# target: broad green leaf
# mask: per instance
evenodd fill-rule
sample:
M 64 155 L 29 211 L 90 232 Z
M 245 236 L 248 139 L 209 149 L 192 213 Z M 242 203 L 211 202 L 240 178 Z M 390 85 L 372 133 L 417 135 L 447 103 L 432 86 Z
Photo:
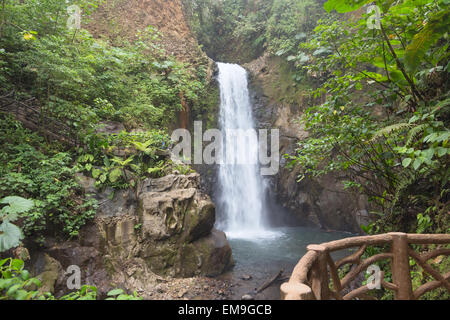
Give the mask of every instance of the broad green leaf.
M 101 170 L 96 168 L 95 167 L 92 171 L 92 175 L 94 179 L 97 179 L 101 173 Z
M 413 39 L 410 44 L 406 47 L 405 58 L 405 64 L 410 71 L 415 71 L 422 61 L 428 49 L 448 31 L 450 27 L 450 11 L 446 10 L 442 10 L 432 16 L 421 31 L 414 35 Z
M 121 290 L 123 289 L 118 288 L 114 289 L 108 292 L 107 295 L 110 296 L 114 296 L 122 294 L 125 291 Z
M 22 289 L 18 290 L 17 291 L 15 294 L 15 299 L 18 300 L 26 300 L 28 295 L 28 292 L 26 290 Z
M 15 284 L 17 285 L 14 285 L 8 289 L 6 294 L 8 295 L 6 296 L 11 296 L 22 286 L 19 284 Z
M 18 246 L 23 238 L 23 235 L 21 229 L 15 225 L 7 221 L 4 221 L 0 226 L 0 252 L 2 252 Z
M 20 271 L 23 269 L 24 265 L 24 261 L 23 261 L 19 259 L 13 259 L 11 262 L 11 267 L 13 270 Z
M 402 164 L 405 168 L 409 166 L 412 161 L 412 159 L 410 158 L 405 158 L 402 162 Z
M 328 0 L 323 6 L 326 11 L 329 12 L 334 9 L 335 10 L 340 13 L 344 13 L 354 11 L 366 4 L 372 2 L 372 0 Z
M 120 168 L 116 168 L 112 170 L 109 174 L 109 180 L 114 183 L 115 182 L 116 182 L 121 175 L 122 174 L 122 170 Z
M 6 204 L 10 205 L 5 207 L 1 210 L 8 214 L 22 213 L 28 211 L 34 206 L 34 202 L 31 200 L 16 196 L 11 196 L 3 198 L 1 201 L 0 199 L 0 204 Z
M 30 276 L 28 271 L 26 270 L 22 270 L 21 275 L 20 273 L 20 277 L 23 278 L 21 279 L 25 281 L 29 279 L 29 275 Z
M 439 147 L 437 149 L 437 153 L 438 157 L 441 157 L 445 155 L 445 153 L 446 155 L 448 150 L 447 148 Z
M 105 182 L 107 178 L 106 174 L 102 174 L 99 179 L 101 183 L 105 183 Z
M 421 158 L 416 158 L 413 163 L 413 166 L 414 170 L 417 170 L 420 166 L 422 163 L 423 162 Z
M 9 259 L 10 261 L 10 258 L 6 258 L 1 260 L 0 261 L 0 267 L 5 264 Z

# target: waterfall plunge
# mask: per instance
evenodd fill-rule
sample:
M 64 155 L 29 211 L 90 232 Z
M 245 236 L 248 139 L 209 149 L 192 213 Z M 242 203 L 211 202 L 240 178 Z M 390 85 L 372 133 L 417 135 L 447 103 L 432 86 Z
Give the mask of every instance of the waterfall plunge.
M 271 237 L 276 234 L 268 229 L 265 223 L 265 208 L 266 185 L 260 173 L 258 162 L 258 147 L 257 140 L 249 139 L 248 135 L 238 135 L 231 138 L 226 130 L 232 129 L 255 130 L 255 124 L 252 115 L 252 110 L 248 91 L 247 72 L 240 65 L 232 64 L 218 63 L 219 71 L 218 81 L 220 86 L 220 104 L 219 125 L 223 135 L 224 151 L 222 156 L 223 164 L 219 164 L 218 177 L 219 193 L 217 201 L 220 214 L 220 219 L 217 224 L 218 228 L 224 230 L 229 238 L 239 238 L 254 239 L 264 237 Z M 234 164 L 230 163 L 229 159 L 234 159 Z

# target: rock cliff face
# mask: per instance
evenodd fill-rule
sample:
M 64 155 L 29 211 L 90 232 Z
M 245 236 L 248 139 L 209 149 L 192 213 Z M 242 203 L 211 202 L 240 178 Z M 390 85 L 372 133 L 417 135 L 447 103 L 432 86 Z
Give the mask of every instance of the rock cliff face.
M 208 196 L 200 191 L 200 176 L 196 173 L 188 175 L 170 175 L 157 179 L 148 179 L 143 182 L 137 195 L 129 191 L 123 191 L 116 194 L 112 200 L 106 199 L 106 207 L 98 212 L 96 221 L 102 240 L 101 251 L 115 259 L 141 258 L 152 271 L 158 274 L 165 275 L 186 277 L 196 275 L 216 276 L 232 265 L 231 249 L 223 232 L 213 229 L 215 218 L 215 206 Z M 101 199 L 107 195 L 103 194 Z
M 285 166 L 287 161 L 283 158 L 283 154 L 293 154 L 296 148 L 296 142 L 305 138 L 309 135 L 297 121 L 303 110 L 311 104 L 321 102 L 311 100 L 302 88 L 292 88 L 286 79 L 289 75 L 282 71 L 282 63 L 279 58 L 271 57 L 267 54 L 248 64 L 244 65 L 250 72 L 250 79 L 249 84 L 254 107 L 254 114 L 260 128 L 280 128 L 280 154 L 282 158 L 280 162 L 280 172 L 269 179 L 277 201 L 290 212 L 290 222 L 294 222 L 304 225 L 316 226 L 326 229 L 355 232 L 360 232 L 360 225 L 368 222 L 368 208 L 367 199 L 361 195 L 350 193 L 342 189 L 342 182 L 343 178 L 336 174 L 331 174 L 315 179 L 307 179 L 297 182 L 300 168 L 296 167 L 289 169 Z
M 161 41 L 165 50 L 170 54 L 174 55 L 179 59 L 192 62 L 204 57 L 203 53 L 199 50 L 197 41 L 190 31 L 184 15 L 181 0 L 117 0 L 104 2 L 100 6 L 93 14 L 89 21 L 88 28 L 94 36 L 101 37 L 105 37 L 112 41 L 123 39 L 131 41 L 137 40 L 139 31 L 142 31 L 149 26 L 156 27 L 158 31 L 162 33 Z
M 79 240 L 60 243 L 46 242 L 46 249 L 33 257 L 34 273 L 45 279 L 46 286 L 54 288 L 57 293 L 64 291 L 67 278 L 61 271 L 71 265 L 77 265 L 83 272 L 83 283 L 95 284 L 103 294 L 110 289 L 112 284 L 124 286 L 130 291 L 141 288 L 143 292 L 152 292 L 151 288 L 147 288 L 152 279 L 167 276 L 174 277 L 217 276 L 233 265 L 231 249 L 224 233 L 213 228 L 215 220 L 215 206 L 208 196 L 199 190 L 200 176 L 196 173 L 188 175 L 170 175 L 157 179 L 148 179 L 143 182 L 136 193 L 129 190 L 115 191 L 108 189 L 95 195 L 100 205 L 94 222 L 84 227 L 80 234 Z M 81 176 L 80 181 L 87 192 L 95 191 L 92 179 Z

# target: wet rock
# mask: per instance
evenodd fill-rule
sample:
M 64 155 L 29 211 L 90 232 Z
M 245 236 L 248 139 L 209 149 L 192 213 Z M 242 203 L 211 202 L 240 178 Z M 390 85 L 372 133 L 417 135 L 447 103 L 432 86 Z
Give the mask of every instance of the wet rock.
M 241 299 L 244 300 L 254 300 L 254 297 L 253 296 L 249 294 L 244 294 L 246 295 L 243 295 Z
M 302 168 L 298 166 L 293 168 L 286 168 L 287 160 L 280 156 L 280 169 L 277 174 L 269 178 L 272 196 L 286 211 L 283 215 L 279 214 L 276 216 L 282 218 L 281 224 L 303 225 L 343 231 L 360 232 L 360 221 L 371 221 L 365 213 L 371 211 L 367 199 L 361 195 L 344 190 L 342 182 L 347 177 L 334 173 L 328 174 L 318 178 L 307 177 L 298 183 L 298 176 Z M 280 132 L 279 154 L 294 154 L 297 147 L 297 142 L 308 137 L 307 131 L 297 120 L 307 106 L 323 103 L 322 101 L 312 98 L 305 92 L 298 91 L 289 103 L 286 96 L 280 96 L 280 90 L 274 90 L 273 83 L 279 82 L 284 75 L 280 71 L 280 66 L 283 62 L 278 58 L 266 54 L 255 60 L 243 66 L 250 71 L 249 84 L 249 90 L 252 95 L 253 111 L 258 128 L 278 128 Z M 271 210 L 279 212 L 283 210 Z
M 178 298 L 182 298 L 187 292 L 187 290 L 183 290 L 179 292 L 178 297 Z
M 160 286 L 172 283 L 166 277 L 217 276 L 233 265 L 231 248 L 223 232 L 213 229 L 215 218 L 215 206 L 209 197 L 200 190 L 200 181 L 198 173 L 184 176 L 173 175 L 158 179 L 148 179 L 143 183 L 141 192 L 136 193 L 131 190 L 114 191 L 107 189 L 94 195 L 99 200 L 100 206 L 94 222 L 87 225 L 80 230 L 79 240 L 62 242 L 48 241 L 43 249 L 51 258 L 60 263 L 62 269 L 57 272 L 59 276 L 52 275 L 52 282 L 57 296 L 67 292 L 66 282 L 69 275 L 65 275 L 64 271 L 72 264 L 81 268 L 81 283 L 88 283 L 98 286 L 99 297 L 104 297 L 108 291 L 117 286 L 131 290 L 141 290 L 145 292 L 152 292 L 153 297 L 163 294 L 167 287 Z M 182 287 L 170 289 L 171 298 L 177 298 L 181 288 L 185 289 L 189 286 L 185 283 Z M 86 178 L 83 187 L 87 190 L 93 186 Z M 41 257 L 40 270 L 37 274 L 42 273 L 44 269 Z M 153 286 L 160 284 L 158 290 Z M 201 289 L 205 282 L 199 284 Z M 211 288 L 212 282 L 205 291 Z
M 140 188 L 139 187 L 140 193 L 151 192 L 163 192 L 172 190 L 181 189 L 198 188 L 200 185 L 200 175 L 197 173 L 193 173 L 189 175 L 176 175 L 172 174 L 156 179 L 148 179 L 144 180 Z
M 109 209 L 117 214 L 102 213 L 98 216 L 97 223 L 102 238 L 103 248 L 113 259 L 121 259 L 125 260 L 134 257 L 142 258 L 150 269 L 157 274 L 186 277 L 196 275 L 218 275 L 232 265 L 231 249 L 224 234 L 213 229 L 215 218 L 215 206 L 209 197 L 200 190 L 200 176 L 196 173 L 188 175 L 171 175 L 156 179 L 147 179 L 143 182 L 137 197 L 137 210 L 134 206 L 134 194 L 128 193 L 119 194 L 121 199 L 114 197 L 107 207 L 116 204 L 116 208 Z
M 97 131 L 99 133 L 113 134 L 117 134 L 121 132 L 126 130 L 124 126 L 121 122 L 109 121 L 104 121 L 99 124 Z
M 208 237 L 204 237 L 192 243 L 185 246 L 181 258 L 181 274 L 184 276 L 191 276 L 196 274 L 200 274 L 213 277 L 222 273 L 231 267 L 233 263 L 232 257 L 231 248 L 226 238 L 225 234 L 221 231 L 213 229 Z
M 250 275 L 245 275 L 241 276 L 242 281 L 243 280 L 246 280 L 247 281 L 252 279 L 252 276 Z
M 60 276 L 62 272 L 62 267 L 60 263 L 55 259 L 51 257 L 47 254 L 42 254 L 38 256 L 38 260 L 36 263 L 35 273 L 40 272 L 36 277 L 40 280 L 41 284 L 39 291 L 44 292 L 51 292 L 53 295 L 55 292 L 55 287 L 56 283 Z

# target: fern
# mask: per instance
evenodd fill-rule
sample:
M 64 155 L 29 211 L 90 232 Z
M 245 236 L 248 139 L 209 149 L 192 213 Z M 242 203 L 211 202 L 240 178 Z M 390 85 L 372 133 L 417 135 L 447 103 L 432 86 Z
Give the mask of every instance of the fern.
M 399 180 L 395 190 L 394 195 L 392 202 L 391 209 L 391 213 L 392 213 L 404 191 L 417 180 L 417 176 L 415 175 L 411 172 L 403 174 L 399 178 Z
M 435 15 L 434 15 L 421 31 L 414 36 L 412 41 L 407 47 L 405 53 L 405 63 L 410 71 L 415 71 L 424 57 L 429 48 L 447 32 L 450 24 L 450 12 L 447 10 L 442 10 Z
M 450 98 L 446 98 L 446 99 L 439 101 L 434 107 L 431 113 L 433 113 L 433 114 L 441 110 L 446 109 L 448 112 L 448 108 L 445 107 L 450 106 Z
M 407 123 L 399 123 L 391 125 L 390 125 L 381 129 L 374 133 L 373 137 L 372 137 L 371 141 L 374 141 L 380 138 L 390 134 L 390 135 L 394 134 L 396 135 L 402 130 L 409 128 L 410 128 L 414 125 Z
M 412 128 L 408 133 L 407 140 L 405 146 L 408 147 L 409 147 L 416 138 L 418 134 L 424 131 L 430 125 L 426 124 L 421 124 Z

